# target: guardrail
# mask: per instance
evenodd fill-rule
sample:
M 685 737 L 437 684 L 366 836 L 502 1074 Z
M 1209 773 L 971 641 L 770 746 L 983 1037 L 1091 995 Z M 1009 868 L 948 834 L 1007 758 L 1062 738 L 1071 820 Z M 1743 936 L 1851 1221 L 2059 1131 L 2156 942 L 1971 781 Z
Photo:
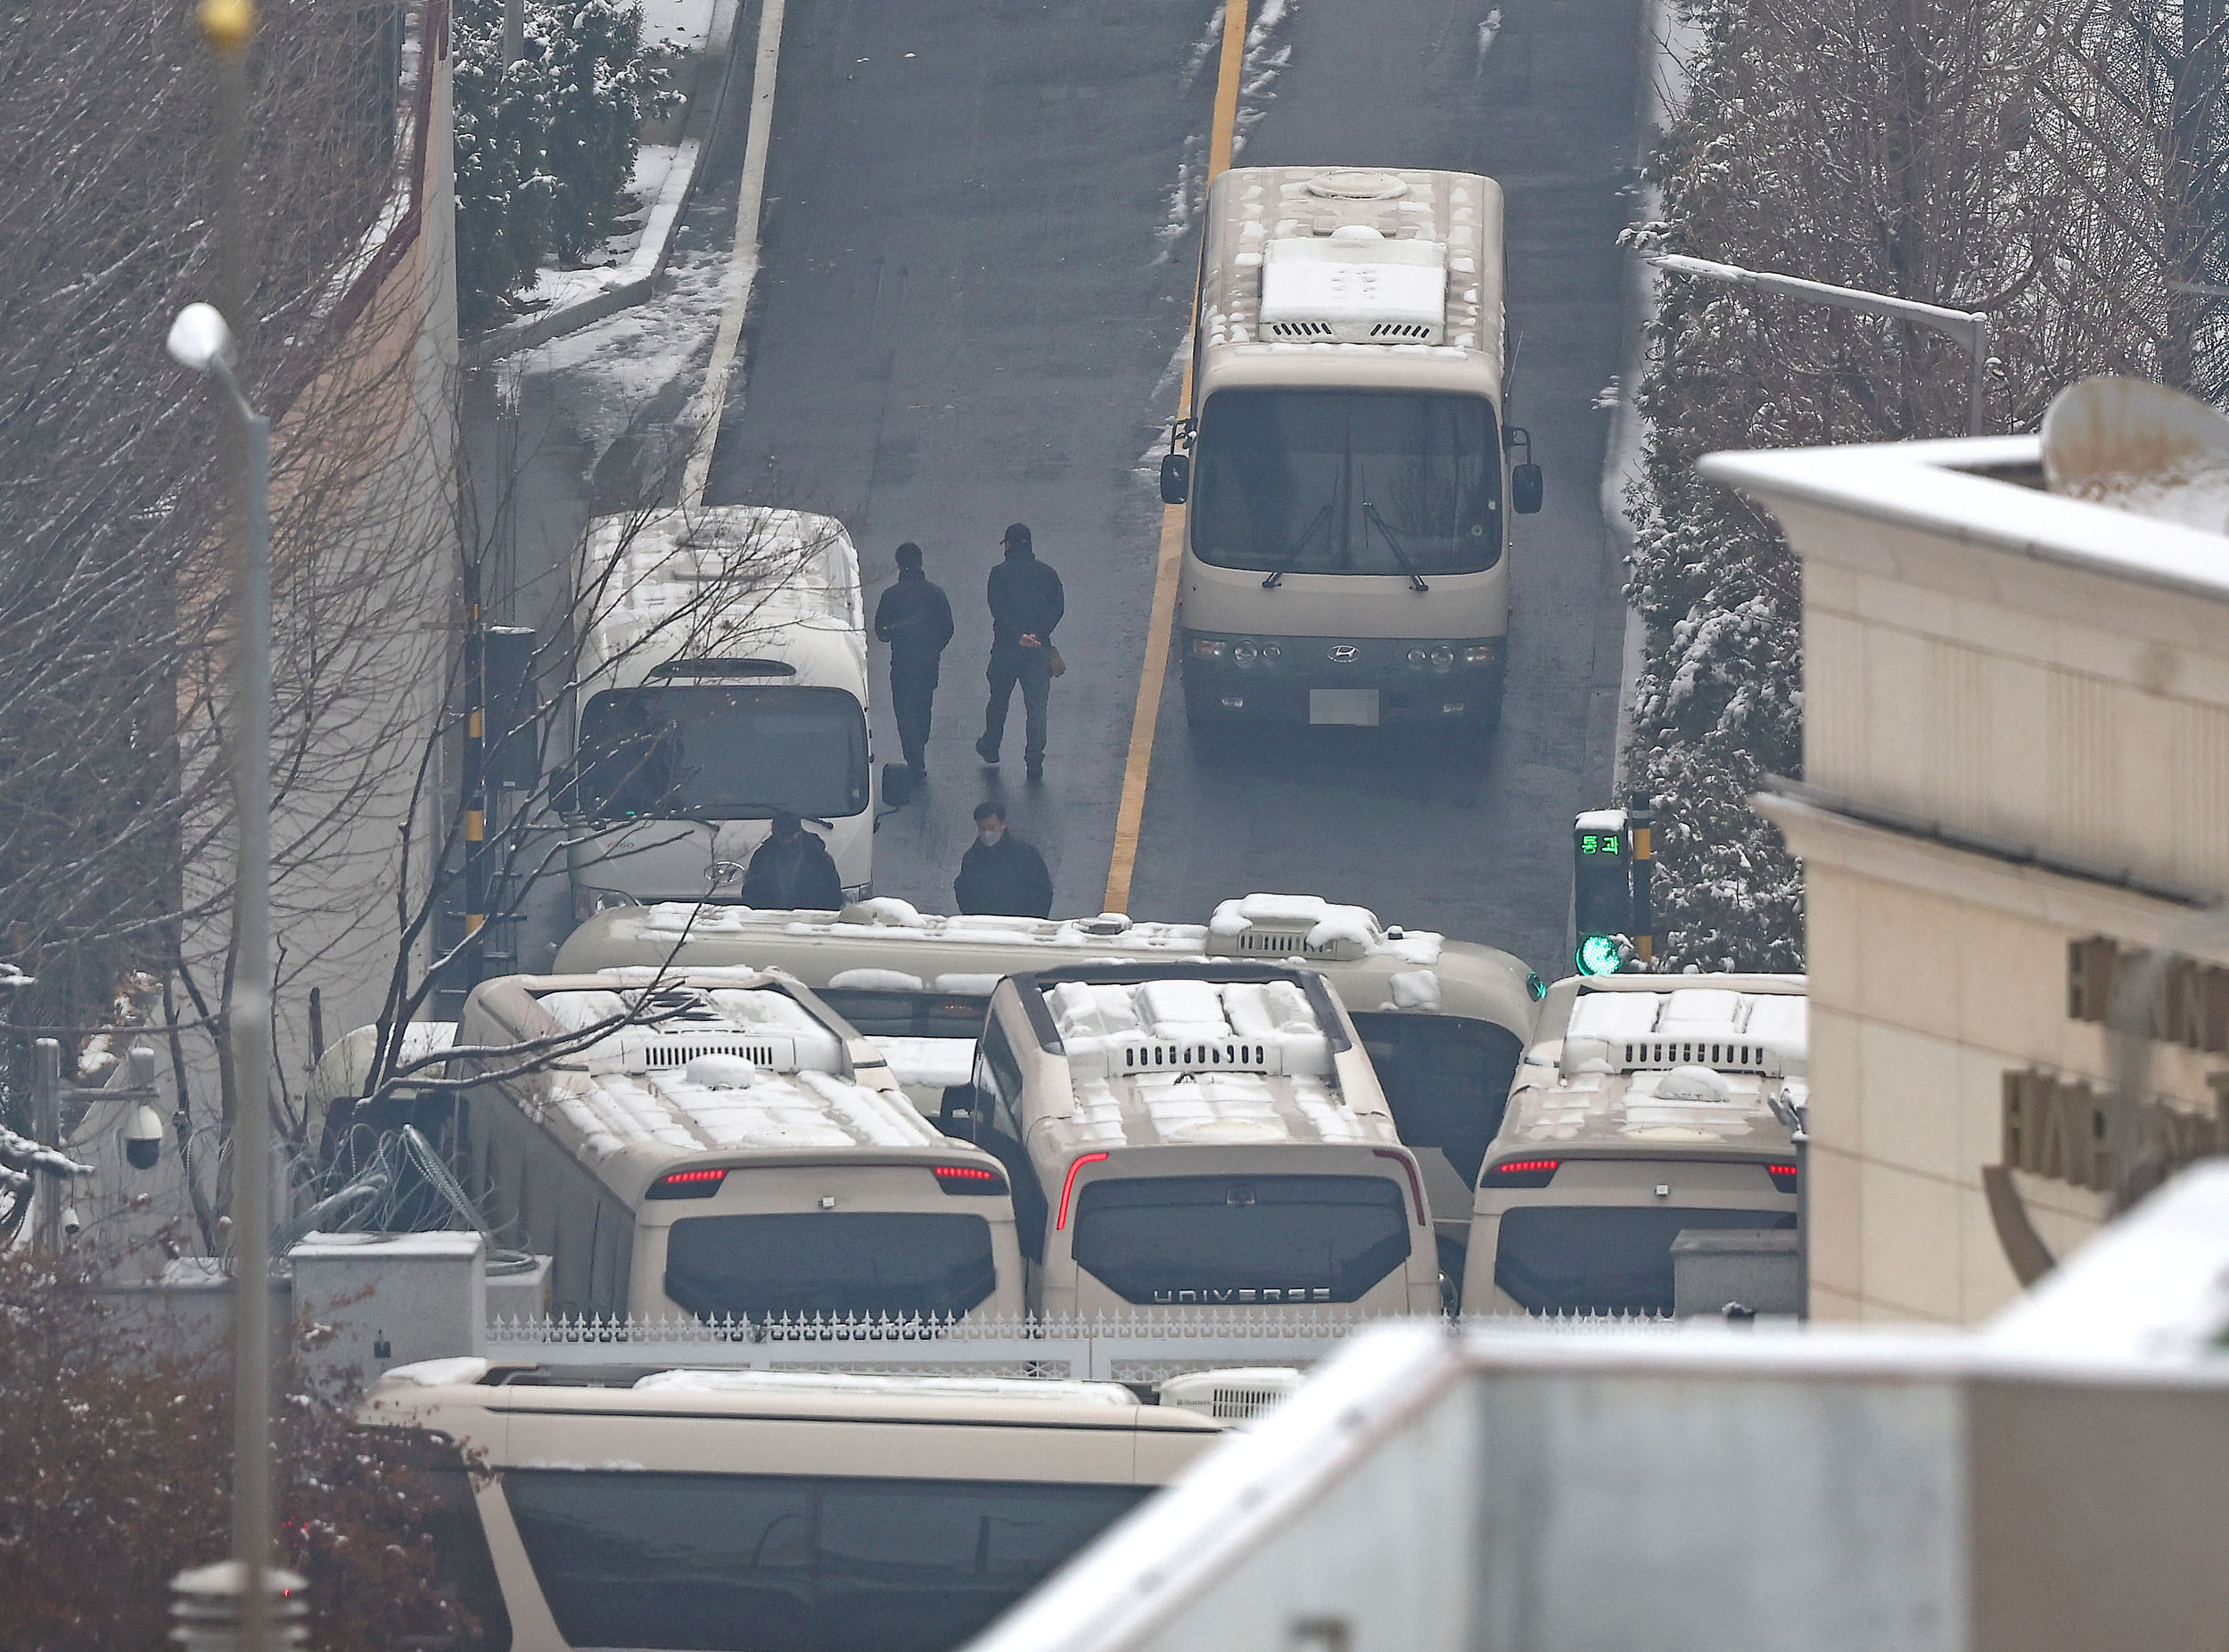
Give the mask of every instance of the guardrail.
M 1204 1309 L 1073 1317 L 978 1316 L 958 1322 L 853 1319 L 711 1323 L 691 1319 L 490 1319 L 482 1353 L 495 1363 L 574 1369 L 654 1367 L 899 1375 L 962 1375 L 1152 1382 L 1188 1372 L 1246 1366 L 1310 1366 L 1329 1356 L 1354 1331 L 1389 1318 L 1318 1310 L 1273 1311 Z M 1465 1325 L 1521 1327 L 1550 1334 L 1670 1327 L 1674 1321 L 1641 1316 L 1511 1317 L 1472 1317 Z

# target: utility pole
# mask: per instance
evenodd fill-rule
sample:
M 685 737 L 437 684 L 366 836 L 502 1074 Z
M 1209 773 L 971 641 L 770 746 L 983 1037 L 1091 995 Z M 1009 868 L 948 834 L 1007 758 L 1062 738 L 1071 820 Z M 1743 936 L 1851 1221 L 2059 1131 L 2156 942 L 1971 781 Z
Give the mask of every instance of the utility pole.
M 1834 308 L 1910 322 L 1949 337 L 1969 354 L 1967 434 L 1974 437 L 1987 431 L 1987 367 L 1991 333 L 1987 316 L 1768 272 L 1760 272 L 1683 255 L 1662 254 L 1649 261 L 1672 273 L 1793 297 Z
M 270 593 L 268 545 L 268 428 L 234 376 L 236 348 L 232 325 L 245 328 L 252 314 L 244 222 L 247 58 L 259 20 L 253 0 L 200 0 L 196 18 L 217 66 L 218 167 L 216 306 L 190 305 L 173 325 L 168 347 L 180 363 L 216 377 L 227 397 L 236 430 L 226 456 L 234 489 L 231 597 L 234 635 L 227 661 L 232 781 L 236 824 L 234 918 L 234 982 L 228 1015 L 234 1093 L 230 1143 L 233 1175 L 231 1214 L 234 1355 L 233 1539 L 237 1633 L 233 1644 L 243 1652 L 267 1652 L 273 1622 L 272 1589 L 287 1587 L 269 1568 L 272 1530 L 270 1416 L 269 1243 L 270 1234 L 268 1082 L 272 982 L 270 939 Z M 187 1580 L 207 1581 L 207 1571 L 173 1580 L 181 1611 L 195 1598 Z

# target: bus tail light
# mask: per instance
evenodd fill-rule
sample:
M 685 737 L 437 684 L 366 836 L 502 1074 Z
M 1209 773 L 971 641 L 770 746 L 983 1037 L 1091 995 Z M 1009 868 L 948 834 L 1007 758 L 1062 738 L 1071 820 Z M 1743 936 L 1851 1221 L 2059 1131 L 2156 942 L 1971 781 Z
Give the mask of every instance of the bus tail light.
M 1007 1190 L 1004 1179 L 999 1172 L 978 1167 L 960 1165 L 937 1165 L 933 1167 L 933 1172 L 942 1192 L 950 1196 L 985 1196 L 999 1195 Z
M 1486 1173 L 1485 1185 L 1499 1188 L 1542 1188 L 1548 1186 L 1559 1166 L 1561 1161 L 1556 1157 L 1511 1159 L 1492 1166 Z
M 648 1188 L 646 1197 L 650 1199 L 701 1199 L 711 1197 L 719 1192 L 728 1171 L 724 1168 L 679 1170 L 661 1178 Z
M 1767 1163 L 1766 1168 L 1777 1191 L 1794 1194 L 1798 1188 L 1799 1167 L 1792 1163 Z
M 1374 1156 L 1395 1161 L 1400 1163 L 1407 1177 L 1417 1221 L 1419 1227 L 1428 1226 L 1418 1171 L 1414 1163 L 1406 1154 L 1388 1149 L 1373 1149 Z
M 1065 1230 L 1069 1216 L 1073 1191 L 1078 1173 L 1085 1165 L 1106 1161 L 1109 1155 L 1105 1152 L 1097 1152 L 1080 1156 L 1072 1163 L 1065 1179 L 1057 1212 L 1057 1230 Z

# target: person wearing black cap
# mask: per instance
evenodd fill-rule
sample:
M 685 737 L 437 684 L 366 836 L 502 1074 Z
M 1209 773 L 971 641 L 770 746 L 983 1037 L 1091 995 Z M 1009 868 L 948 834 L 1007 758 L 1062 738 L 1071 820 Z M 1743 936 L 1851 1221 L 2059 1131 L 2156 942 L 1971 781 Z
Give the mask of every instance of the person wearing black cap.
M 1065 611 L 1065 596 L 1058 573 L 1034 557 L 1030 528 L 1016 522 L 1003 535 L 1004 560 L 990 571 L 986 594 L 993 621 L 993 641 L 987 674 L 990 688 L 984 733 L 975 747 L 985 766 L 997 767 L 1013 690 L 1018 682 L 1025 705 L 1025 760 L 1030 779 L 1041 777 L 1046 736 L 1046 712 L 1050 679 L 1056 670 L 1052 635 Z
M 804 830 L 799 815 L 779 811 L 772 817 L 770 834 L 753 854 L 745 871 L 740 896 L 744 906 L 762 909 L 839 910 L 845 905 L 840 875 L 826 847 L 817 835 Z
M 938 684 L 940 655 L 954 634 L 950 604 L 941 588 L 925 578 L 921 547 L 909 541 L 895 550 L 898 581 L 881 595 L 875 615 L 876 637 L 890 645 L 890 677 L 892 709 L 905 759 L 917 785 L 926 777 L 925 750 L 931 731 L 934 695 Z

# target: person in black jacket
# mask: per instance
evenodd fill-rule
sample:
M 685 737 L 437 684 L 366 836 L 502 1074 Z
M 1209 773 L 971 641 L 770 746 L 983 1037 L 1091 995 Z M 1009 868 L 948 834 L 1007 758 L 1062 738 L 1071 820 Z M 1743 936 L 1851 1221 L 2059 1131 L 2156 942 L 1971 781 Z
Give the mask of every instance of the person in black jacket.
M 1048 917 L 1054 891 L 1044 859 L 1033 846 L 1008 831 L 1006 810 L 995 801 L 985 801 L 974 811 L 978 840 L 966 851 L 954 889 L 961 914 Z
M 773 816 L 770 834 L 753 855 L 745 872 L 741 892 L 744 904 L 753 908 L 839 910 L 845 905 L 839 873 L 820 838 L 804 830 L 799 816 L 783 811 Z
M 1018 682 L 1022 691 L 1026 715 L 1025 759 L 1029 778 L 1041 777 L 1046 731 L 1046 712 L 1051 673 L 1052 633 L 1065 612 L 1065 594 L 1057 572 L 1034 557 L 1030 528 L 1019 522 L 1008 526 L 1002 539 L 1006 557 L 988 575 L 987 596 L 993 621 L 993 642 L 987 672 L 990 690 L 984 732 L 975 749 L 986 766 L 997 767 L 1012 692 Z
M 909 541 L 896 547 L 898 580 L 879 597 L 875 618 L 875 635 L 891 646 L 890 677 L 892 708 L 905 759 L 917 784 L 925 778 L 925 748 L 930 736 L 934 696 L 939 680 L 939 657 L 954 633 L 950 604 L 942 588 L 925 577 L 921 547 Z

